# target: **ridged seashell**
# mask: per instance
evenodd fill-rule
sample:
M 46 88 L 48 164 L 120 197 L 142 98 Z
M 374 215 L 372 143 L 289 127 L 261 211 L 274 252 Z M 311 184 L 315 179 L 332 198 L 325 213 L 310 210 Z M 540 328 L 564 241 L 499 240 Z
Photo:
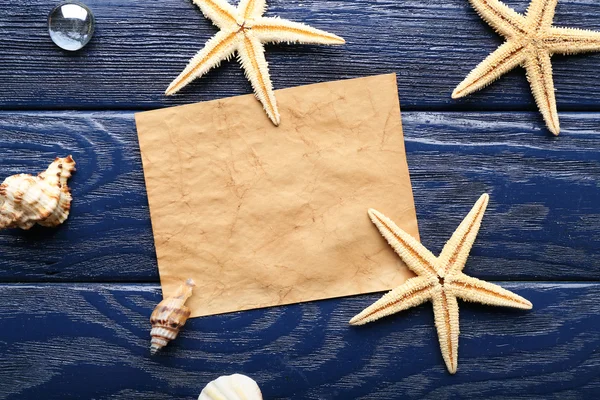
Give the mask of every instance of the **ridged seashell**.
M 173 296 L 166 298 L 157 305 L 152 314 L 150 320 L 152 326 L 151 333 L 152 337 L 150 350 L 153 355 L 170 341 L 176 338 L 181 328 L 186 322 L 190 315 L 191 311 L 185 304 L 188 298 L 192 295 L 192 291 L 195 284 L 192 279 L 188 279 L 185 283 L 180 286 Z
M 68 218 L 72 197 L 67 182 L 75 168 L 75 161 L 69 156 L 65 158 L 56 158 L 45 171 L 36 176 L 25 174 L 19 174 L 8 177 L 0 186 L 0 229 L 13 228 L 29 229 L 36 224 L 48 227 L 54 227 L 63 223 Z
M 239 374 L 234 374 L 227 376 L 222 376 L 212 381 L 203 389 L 198 398 L 198 400 L 262 400 L 263 398 L 261 391 L 257 383 L 252 379 L 247 376 Z

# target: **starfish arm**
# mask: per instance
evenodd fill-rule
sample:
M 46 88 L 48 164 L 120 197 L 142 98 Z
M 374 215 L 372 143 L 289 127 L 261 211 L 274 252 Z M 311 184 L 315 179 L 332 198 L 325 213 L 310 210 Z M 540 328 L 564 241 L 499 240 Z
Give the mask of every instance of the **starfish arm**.
M 555 10 L 558 0 L 532 0 L 528 9 L 526 15 L 527 20 L 531 23 L 533 28 L 537 31 L 541 29 L 550 27 L 552 23 L 555 12 Z
M 236 32 L 221 30 L 215 36 L 208 41 L 203 49 L 198 52 L 190 61 L 187 66 L 179 76 L 170 84 L 165 93 L 167 95 L 171 95 L 176 93 L 193 80 L 203 75 L 211 69 L 219 65 L 222 61 L 230 58 L 234 52 L 239 41 Z
M 526 27 L 527 25 L 525 17 L 500 1 L 498 0 L 470 0 L 473 7 L 481 17 L 485 21 L 500 34 L 506 37 L 511 37 L 517 34 L 522 34 L 526 32 Z
M 351 319 L 349 323 L 352 325 L 363 325 L 381 318 L 421 304 L 430 299 L 433 286 L 425 277 L 415 277 L 406 281 L 405 283 L 389 292 L 380 299 Z
M 318 44 L 344 44 L 345 40 L 338 36 L 325 31 L 313 28 L 305 24 L 295 22 L 275 17 L 264 17 L 257 19 L 252 28 L 252 32 L 261 42 L 266 43 L 284 42 L 291 43 Z
M 243 17 L 245 19 L 253 18 L 257 18 L 263 15 L 266 10 L 266 0 L 241 0 L 237 8 L 239 12 Z
M 557 53 L 566 55 L 579 53 L 600 51 L 600 32 L 570 28 L 559 28 L 553 27 L 549 29 L 548 35 L 544 40 L 544 42 L 551 53 Z
M 517 41 L 508 41 L 501 46 L 484 60 L 474 69 L 469 74 L 456 88 L 452 94 L 452 98 L 457 99 L 468 95 L 483 88 L 499 78 L 506 73 L 518 66 L 525 60 L 526 54 L 525 46 Z
M 464 267 L 470 251 L 478 233 L 486 209 L 488 204 L 489 198 L 489 194 L 483 194 L 476 203 L 445 245 L 438 259 L 438 262 L 445 275 L 452 272 L 461 271 Z
M 497 285 L 474 278 L 461 273 L 450 281 L 447 285 L 452 293 L 457 297 L 470 302 L 475 302 L 489 305 L 498 306 L 510 307 L 522 309 L 531 309 L 533 304 L 524 298 Z
M 264 55 L 264 48 L 261 42 L 251 34 L 246 33 L 243 37 L 238 49 L 238 57 L 247 77 L 252 85 L 256 96 L 262 104 L 268 116 L 275 125 L 279 125 L 280 121 L 280 116 L 268 69 L 268 64 Z
M 457 369 L 458 348 L 459 326 L 459 311 L 456 297 L 443 290 L 439 290 L 434 294 L 432 298 L 434 313 L 434 318 L 442 355 L 448 370 L 451 374 L 455 374 Z
M 213 24 L 223 29 L 229 26 L 236 25 L 236 15 L 237 13 L 235 8 L 225 0 L 192 0 L 200 9 L 205 17 L 211 20 Z
M 529 82 L 535 99 L 539 109 L 549 129 L 554 135 L 558 135 L 560 131 L 560 127 L 555 96 L 550 55 L 547 51 L 537 51 L 530 53 L 526 60 L 525 65 L 527 74 L 527 78 Z
M 368 212 L 369 216 L 382 235 L 388 242 L 409 268 L 418 275 L 432 278 L 437 277 L 437 272 L 435 268 L 437 261 L 436 257 L 427 249 L 409 234 L 400 229 L 394 222 L 381 213 L 371 208 Z

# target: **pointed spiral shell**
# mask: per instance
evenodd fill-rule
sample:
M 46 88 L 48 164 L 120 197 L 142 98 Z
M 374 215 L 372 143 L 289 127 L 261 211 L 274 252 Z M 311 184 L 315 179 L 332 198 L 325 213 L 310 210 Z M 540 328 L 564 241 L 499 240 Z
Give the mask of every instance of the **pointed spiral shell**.
M 13 228 L 29 229 L 36 224 L 48 227 L 54 227 L 63 223 L 69 216 L 72 197 L 67 182 L 75 168 L 75 161 L 69 156 L 64 158 L 56 158 L 45 171 L 36 176 L 25 174 L 19 174 L 8 177 L 0 186 L 0 229 Z
M 203 389 L 198 398 L 198 400 L 262 400 L 263 398 L 261 391 L 257 383 L 252 379 L 247 376 L 240 374 L 234 374 L 227 376 L 222 376 L 212 381 Z
M 195 284 L 192 279 L 188 279 L 185 283 L 180 286 L 173 296 L 166 298 L 157 305 L 152 314 L 150 320 L 152 326 L 151 333 L 151 345 L 150 350 L 152 355 L 168 344 L 168 342 L 176 338 L 181 328 L 186 322 L 192 311 L 184 304 L 191 295 Z

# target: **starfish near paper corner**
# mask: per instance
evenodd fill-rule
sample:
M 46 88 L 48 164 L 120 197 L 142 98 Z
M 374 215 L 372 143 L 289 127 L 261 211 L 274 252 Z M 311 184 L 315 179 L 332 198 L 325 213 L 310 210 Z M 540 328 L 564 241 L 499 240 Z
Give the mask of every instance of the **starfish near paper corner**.
M 370 209 L 369 216 L 383 236 L 405 263 L 418 276 L 408 279 L 405 283 L 394 289 L 350 320 L 351 325 L 362 325 L 421 304 L 429 300 L 433 303 L 434 318 L 442 355 L 448 370 L 452 374 L 456 373 L 458 356 L 459 312 L 457 299 L 489 305 L 511 307 L 523 309 L 531 309 L 532 305 L 528 300 L 496 285 L 466 275 L 462 272 L 469 253 L 479 230 L 484 213 L 488 203 L 489 195 L 483 194 L 446 244 L 438 258 L 434 255 L 409 234 L 400 229 L 394 222 L 376 210 Z
M 488 85 L 519 65 L 524 67 L 537 105 L 550 131 L 555 135 L 560 134 L 560 127 L 555 96 L 555 92 L 552 74 L 551 55 L 556 54 L 571 54 L 600 51 L 600 32 L 571 28 L 552 27 L 555 10 L 558 0 L 532 0 L 526 14 L 522 15 L 498 0 L 469 0 L 480 16 L 501 35 L 508 40 L 478 65 L 452 93 L 452 98 L 457 99 L 468 95 Z
M 270 120 L 277 126 L 280 122 L 280 116 L 270 77 L 263 44 L 280 42 L 312 44 L 345 44 L 344 39 L 333 34 L 313 28 L 307 25 L 275 17 L 263 17 L 266 7 L 266 0 L 241 0 L 237 8 L 231 5 L 225 0 L 192 0 L 198 5 L 205 17 L 210 19 L 220 29 L 192 59 L 184 70 L 167 88 L 166 95 L 173 95 L 196 78 L 200 77 L 214 67 L 218 66 L 223 60 L 228 60 L 236 51 L 240 63 L 254 90 L 256 96 L 262 104 Z

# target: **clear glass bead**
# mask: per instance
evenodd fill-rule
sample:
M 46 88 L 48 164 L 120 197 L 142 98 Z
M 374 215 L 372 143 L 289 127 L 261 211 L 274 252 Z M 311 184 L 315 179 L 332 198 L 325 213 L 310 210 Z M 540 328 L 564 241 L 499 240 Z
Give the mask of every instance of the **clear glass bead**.
M 76 2 L 67 2 L 57 5 L 51 12 L 48 19 L 48 25 L 50 37 L 55 44 L 63 49 L 70 51 L 75 51 L 84 47 L 91 39 L 94 31 L 95 23 L 93 15 L 90 9 L 82 3 Z

